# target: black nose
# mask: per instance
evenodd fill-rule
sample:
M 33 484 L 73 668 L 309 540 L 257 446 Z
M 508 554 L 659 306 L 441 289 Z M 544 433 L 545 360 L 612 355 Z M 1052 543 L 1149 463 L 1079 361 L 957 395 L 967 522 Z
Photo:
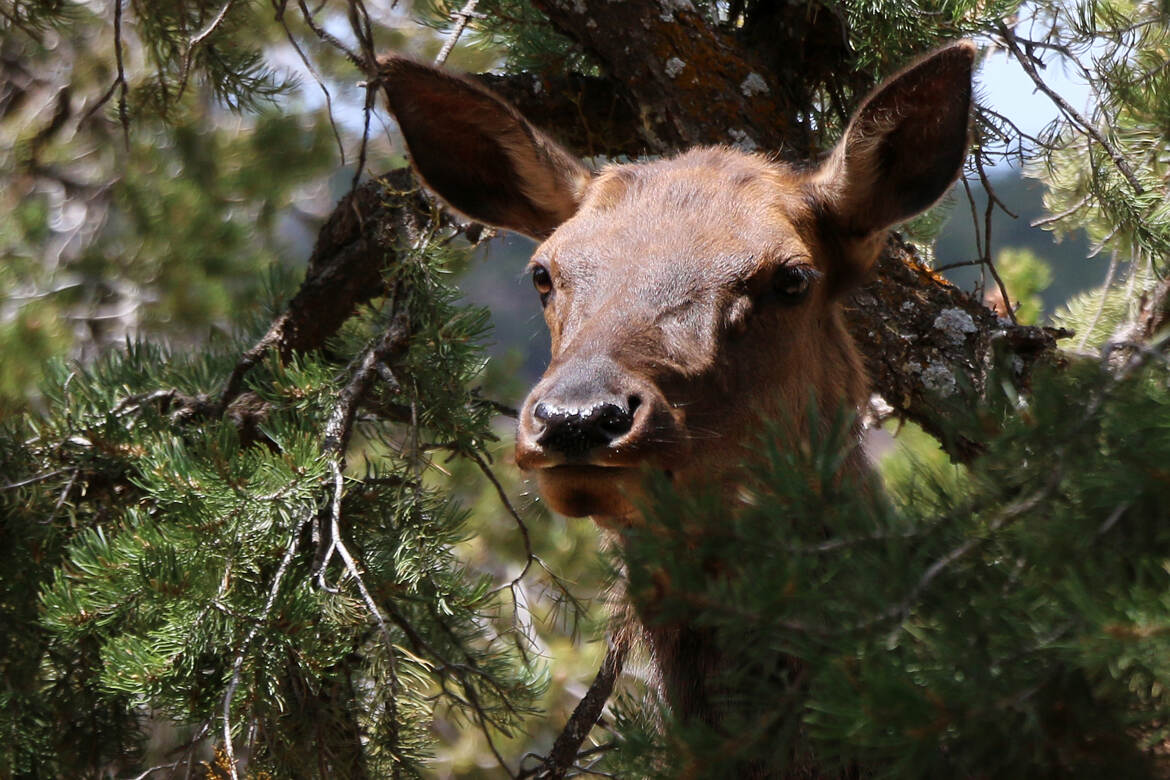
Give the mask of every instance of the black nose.
M 563 407 L 551 402 L 539 402 L 533 410 L 533 417 L 544 426 L 537 441 L 542 447 L 572 457 L 580 457 L 595 449 L 608 445 L 630 431 L 633 426 L 634 414 L 640 400 L 632 396 L 625 405 L 609 402 L 598 403 L 584 408 L 572 407 Z

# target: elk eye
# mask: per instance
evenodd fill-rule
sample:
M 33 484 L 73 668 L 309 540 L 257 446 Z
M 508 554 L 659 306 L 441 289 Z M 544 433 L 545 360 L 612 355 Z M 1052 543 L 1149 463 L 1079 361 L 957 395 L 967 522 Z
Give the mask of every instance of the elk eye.
M 803 301 L 807 296 L 815 279 L 820 276 L 819 272 L 807 266 L 781 266 L 776 272 L 773 278 L 773 290 L 779 302 L 786 305 L 794 305 Z
M 540 295 L 542 305 L 546 302 L 547 298 L 552 291 L 553 287 L 551 276 L 547 268 L 537 265 L 532 269 L 532 278 L 534 287 Z

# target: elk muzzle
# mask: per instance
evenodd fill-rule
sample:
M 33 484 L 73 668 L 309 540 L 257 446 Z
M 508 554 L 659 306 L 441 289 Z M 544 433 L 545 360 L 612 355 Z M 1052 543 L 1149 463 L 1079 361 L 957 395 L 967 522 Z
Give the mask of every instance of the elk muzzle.
M 519 421 L 515 461 L 524 470 L 534 472 L 544 497 L 555 510 L 571 516 L 600 515 L 615 517 L 627 515 L 634 511 L 629 499 L 638 492 L 643 467 L 664 467 L 664 460 L 680 439 L 681 414 L 676 416 L 657 387 L 626 372 L 605 358 L 554 364 L 526 400 Z
M 564 407 L 548 401 L 538 401 L 532 412 L 534 423 L 541 428 L 536 442 L 547 451 L 561 454 L 568 459 L 586 458 L 596 450 L 606 448 L 622 438 L 632 430 L 636 413 L 641 404 L 640 396 L 632 395 L 623 401 L 619 398 L 605 401 L 598 401 L 587 407 Z

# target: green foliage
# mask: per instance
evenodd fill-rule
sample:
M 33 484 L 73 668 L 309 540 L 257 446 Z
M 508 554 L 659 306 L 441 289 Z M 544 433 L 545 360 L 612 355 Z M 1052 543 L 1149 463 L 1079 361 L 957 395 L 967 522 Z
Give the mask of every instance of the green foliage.
M 1040 295 L 1052 282 L 1051 267 L 1030 250 L 1022 248 L 1005 247 L 998 252 L 995 259 L 995 265 L 1009 292 L 1017 321 L 1023 324 L 1036 324 L 1041 321 L 1043 314 L 1043 302 Z
M 731 514 L 714 498 L 683 498 L 661 485 L 648 523 L 627 535 L 630 593 L 656 626 L 688 624 L 727 655 L 712 684 L 714 702 L 733 717 L 718 730 L 658 712 L 665 726 L 660 733 L 627 699 L 619 725 L 626 741 L 610 767 L 621 777 L 740 777 L 758 762 L 827 772 L 861 763 L 880 776 L 1143 777 L 1156 775 L 1170 702 L 1167 631 L 1170 626 L 1168 489 L 1164 466 L 1170 456 L 1170 373 L 1161 352 L 1119 378 L 1093 360 L 1038 376 L 1026 404 L 995 389 L 977 412 L 988 452 L 970 466 L 963 491 L 936 468 L 922 466 L 916 485 L 903 484 L 891 504 L 848 471 L 848 425 L 841 422 L 805 447 L 784 442 L 779 428 L 761 442 L 763 461 L 751 470 L 750 501 Z
M 484 618 L 501 613 L 507 595 L 453 554 L 467 537 L 466 512 L 447 494 L 421 482 L 430 441 L 471 456 L 493 439 L 486 406 L 467 389 L 482 367 L 483 312 L 457 308 L 444 277 L 445 255 L 421 255 L 398 264 L 388 282 L 403 292 L 395 302 L 415 326 L 413 347 L 396 369 L 411 382 L 381 387 L 376 402 L 417 409 L 417 426 L 366 422 L 365 437 L 389 445 L 361 471 L 345 475 L 341 503 L 334 507 L 331 461 L 321 450 L 321 431 L 349 374 L 338 369 L 388 324 L 375 311 L 350 324 L 332 359 L 311 356 L 254 369 L 249 388 L 266 409 L 258 443 L 243 442 L 232 423 L 203 420 L 200 401 L 221 386 L 240 346 L 187 357 L 137 343 L 89 368 L 58 369 L 44 393 L 49 414 L 27 417 L 2 437 L 8 486 L 2 492 L 6 556 L 26 555 L 40 565 L 11 567 L 26 574 L 4 580 L 5 698 L 3 766 L 35 773 L 78 777 L 112 759 L 132 759 L 148 720 L 168 719 L 191 738 L 221 733 L 226 708 L 237 745 L 248 744 L 252 768 L 284 776 L 416 773 L 434 748 L 429 725 L 438 708 L 455 721 L 511 733 L 547 685 L 539 664 L 523 660 L 503 625 Z M 347 546 L 360 561 L 362 583 L 386 617 L 383 633 L 342 558 L 324 553 L 334 510 Z M 87 715 L 63 733 L 59 714 L 71 707 Z M 75 752 L 60 749 L 64 739 L 92 748 Z
M 1036 157 L 1028 171 L 1047 185 L 1046 204 L 1054 216 L 1048 226 L 1060 234 L 1083 228 L 1096 246 L 1095 254 L 1107 248 L 1137 280 L 1137 285 L 1118 274 L 1107 281 L 1125 290 L 1132 308 L 1140 291 L 1141 280 L 1166 274 L 1165 258 L 1170 250 L 1170 214 L 1165 189 L 1167 150 L 1170 146 L 1170 83 L 1165 64 L 1170 35 L 1166 8 L 1161 3 L 1119 1 L 1068 6 L 1041 4 L 1055 40 L 1087 78 L 1095 93 L 1091 111 L 1085 118 L 1088 128 L 1068 121 L 1056 128 L 1045 153 Z M 1088 137 L 1090 130 L 1096 132 L 1099 140 Z M 1096 332 L 1089 341 L 1100 342 Z M 1116 307 L 1107 301 L 1106 312 Z
M 990 22 L 1000 19 L 1016 11 L 1020 4 L 1014 0 L 998 0 L 988 3 L 975 0 L 928 0 L 924 2 L 902 3 L 885 0 L 851 0 L 839 6 L 850 40 L 850 47 L 856 54 L 858 67 L 883 75 L 891 73 L 922 53 L 938 46 L 941 42 L 974 35 L 986 29 Z
M 263 50 L 264 39 L 256 37 L 261 11 L 254 3 L 187 2 L 177 3 L 132 1 L 120 4 L 121 38 L 131 28 L 143 45 L 136 53 L 146 59 L 140 76 L 127 86 L 126 104 L 133 115 L 168 115 L 182 107 L 194 80 L 209 88 L 216 99 L 234 110 L 252 110 L 288 90 L 290 83 L 267 65 Z M 91 22 L 106 9 L 91 9 L 58 0 L 37 0 L 13 3 L 12 11 L 4 13 L 5 28 L 30 32 L 48 29 L 65 31 L 82 21 Z M 125 51 L 119 53 L 123 60 L 130 59 Z
M 337 164 L 362 98 L 345 46 L 359 52 L 364 10 L 357 4 L 321 4 L 314 28 L 288 4 L 130 1 L 104 6 L 42 0 L 4 4 L 0 63 L 0 267 L 0 647 L 0 776 L 78 777 L 135 771 L 215 750 L 222 770 L 229 741 L 253 772 L 282 777 L 386 777 L 442 769 L 470 778 L 550 743 L 578 699 L 563 682 L 588 679 L 602 648 L 573 643 L 603 631 L 577 593 L 604 590 L 607 574 L 591 564 L 598 537 L 590 524 L 556 521 L 531 500 L 522 515 L 503 510 L 487 464 L 507 451 L 479 385 L 516 381 L 484 376 L 485 312 L 459 306 L 450 282 L 465 260 L 442 233 L 411 241 L 385 278 L 388 293 L 350 320 L 324 350 L 260 362 L 226 416 L 215 406 L 237 359 L 272 319 L 255 302 L 289 295 L 283 267 L 305 255 Z M 770 431 L 735 513 L 715 496 L 678 496 L 661 483 L 623 558 L 633 599 L 655 625 L 689 626 L 730 660 L 710 684 L 725 726 L 711 729 L 628 690 L 616 715 L 621 744 L 605 759 L 619 776 L 740 777 L 764 763 L 807 774 L 865 766 L 884 776 L 1145 776 L 1158 769 L 1167 720 L 1167 479 L 1169 399 L 1162 344 L 1117 378 L 1090 361 L 1042 375 L 1024 395 L 998 376 L 977 409 L 953 409 L 952 427 L 987 449 L 969 468 L 945 464 L 920 430 L 912 452 L 883 464 L 886 492 L 851 468 L 852 422 L 844 414 L 806 443 Z M 1170 244 L 1164 191 L 1168 106 L 1165 10 L 1153 2 L 1031 6 L 1064 49 L 1034 48 L 1093 57 L 1098 102 L 1090 118 L 1110 149 L 1068 124 L 1043 137 L 1037 164 L 1060 232 L 1082 229 L 1117 258 L 1118 273 L 1096 298 L 1075 299 L 1058 318 L 1096 346 L 1118 332 L 1159 274 Z M 836 60 L 799 115 L 825 146 L 837 136 L 849 106 L 882 75 L 942 41 L 994 29 L 1019 3 L 850 1 L 830 7 Z M 482 0 L 456 67 L 597 72 L 594 63 L 526 0 Z M 364 397 L 346 454 L 321 445 L 361 359 L 402 317 L 411 339 Z M 997 262 L 1026 322 L 1039 318 L 1045 269 L 1028 254 L 1002 251 Z M 277 63 L 308 54 L 336 113 L 306 107 Z M 696 4 L 733 41 L 740 32 L 726 14 L 768 11 L 767 2 Z M 433 55 L 440 42 L 372 22 L 378 43 Z M 981 153 L 1020 141 L 1005 122 L 980 114 Z M 436 0 L 415 11 L 444 31 L 462 4 Z M 938 212 L 908 226 L 920 238 L 936 234 Z M 505 474 L 501 491 L 514 496 L 523 488 Z M 256 426 L 234 424 L 250 408 Z M 1115 159 L 1132 167 L 1140 193 Z
M 15 368 L 0 380 L 0 411 L 20 409 L 38 380 L 48 358 L 91 353 L 123 338 L 130 327 L 179 344 L 202 342 L 210 329 L 228 330 L 234 317 L 263 300 L 263 269 L 280 264 L 287 251 L 288 216 L 283 214 L 307 178 L 330 172 L 336 160 L 325 115 L 289 116 L 270 111 L 256 116 L 243 128 L 222 124 L 213 111 L 191 111 L 174 125 L 140 123 L 127 150 L 114 146 L 86 151 L 82 160 L 72 144 L 44 150 L 37 164 L 67 170 L 80 165 L 94 181 L 120 167 L 113 180 L 74 191 L 53 181 L 19 174 L 26 162 L 15 148 L 5 160 L 14 183 L 0 198 L 18 216 L 0 229 L 0 310 L 19 312 L 0 323 L 0 345 Z
M 532 71 L 539 73 L 554 73 L 567 71 L 590 72 L 593 67 L 588 58 L 573 41 L 556 31 L 548 21 L 529 0 L 485 0 L 475 6 L 478 15 L 470 26 L 473 46 L 482 50 L 503 53 L 505 68 L 511 72 Z M 439 29 L 450 29 L 453 15 L 466 4 L 457 0 L 427 0 L 419 5 L 423 22 Z
M 898 502 L 903 504 L 926 499 L 928 495 L 959 494 L 968 490 L 967 470 L 965 466 L 952 462 L 949 455 L 941 447 L 938 440 L 911 422 L 889 421 L 882 428 L 892 436 L 895 442 L 892 451 L 876 458 L 876 463 L 885 491 Z M 922 490 L 923 483 L 934 483 L 930 491 Z

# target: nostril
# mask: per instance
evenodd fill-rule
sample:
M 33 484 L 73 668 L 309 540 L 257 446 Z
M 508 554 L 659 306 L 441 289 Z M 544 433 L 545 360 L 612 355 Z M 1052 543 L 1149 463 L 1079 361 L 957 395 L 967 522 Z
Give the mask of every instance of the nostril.
M 531 427 L 527 430 L 537 445 L 549 451 L 557 451 L 571 458 L 584 458 L 595 451 L 612 445 L 627 435 L 634 428 L 634 412 L 641 404 L 641 398 L 630 396 L 625 399 L 612 397 L 608 400 L 596 401 L 589 405 L 565 404 L 555 398 L 537 402 L 531 409 Z
M 640 396 L 636 395 L 630 395 L 627 400 L 627 408 L 631 418 L 635 415 L 642 402 Z
M 615 404 L 606 404 L 601 410 L 597 422 L 598 427 L 608 436 L 615 439 L 625 434 L 632 428 L 633 422 L 632 410 L 628 411 Z

